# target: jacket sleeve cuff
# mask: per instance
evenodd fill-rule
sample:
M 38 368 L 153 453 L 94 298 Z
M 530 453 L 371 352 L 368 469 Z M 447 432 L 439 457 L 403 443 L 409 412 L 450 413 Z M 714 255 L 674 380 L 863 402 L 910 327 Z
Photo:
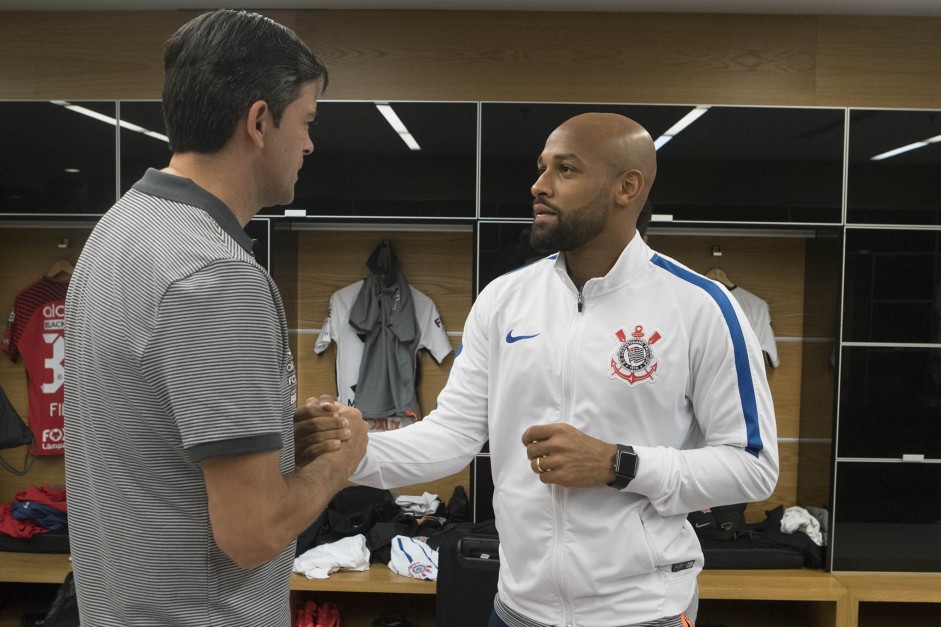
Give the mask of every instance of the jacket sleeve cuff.
M 669 472 L 664 472 L 665 467 L 669 462 L 665 450 L 660 447 L 646 447 L 633 445 L 634 451 L 638 458 L 636 475 L 624 490 L 640 494 L 652 499 L 662 491 L 665 477 L 669 476 Z

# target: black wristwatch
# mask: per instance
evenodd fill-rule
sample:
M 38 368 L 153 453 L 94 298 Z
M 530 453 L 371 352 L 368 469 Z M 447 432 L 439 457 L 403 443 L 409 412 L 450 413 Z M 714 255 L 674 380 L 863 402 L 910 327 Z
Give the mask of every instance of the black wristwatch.
M 615 475 L 615 479 L 607 485 L 618 490 L 625 488 L 636 475 L 638 463 L 638 457 L 631 446 L 618 444 L 613 463 L 613 467 Z

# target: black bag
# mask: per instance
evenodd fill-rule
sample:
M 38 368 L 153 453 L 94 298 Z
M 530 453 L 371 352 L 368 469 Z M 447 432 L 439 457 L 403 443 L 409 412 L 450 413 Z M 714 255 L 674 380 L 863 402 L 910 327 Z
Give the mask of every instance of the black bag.
M 438 576 L 436 586 L 436 624 L 451 627 L 486 627 L 493 610 L 499 569 L 499 540 L 493 520 L 476 523 L 468 522 L 448 525 L 440 532 L 429 537 L 427 542 L 430 547 L 438 551 Z
M 762 531 L 759 541 L 760 546 L 781 549 L 788 549 L 798 552 L 802 557 L 804 566 L 817 569 L 823 568 L 825 563 L 825 547 L 817 545 L 805 532 L 786 533 L 781 530 L 781 523 L 784 512 L 784 507 L 780 505 L 766 512 L 766 519 L 756 527 Z
M 14 537 L 0 532 L 0 551 L 9 552 L 46 553 L 66 554 L 70 553 L 69 530 L 65 527 L 59 530 L 36 534 L 29 538 Z
M 453 490 L 451 496 L 442 513 L 448 523 L 454 523 L 467 522 L 470 517 L 470 506 L 467 494 L 463 486 L 457 485 Z
M 345 537 L 361 534 L 366 535 L 377 522 L 389 522 L 402 510 L 396 503 L 390 491 L 366 486 L 348 486 L 336 494 L 320 517 L 298 537 L 296 555 L 300 555 L 313 547 L 337 541 Z
M 3 390 L 0 387 L 0 449 L 16 447 L 31 444 L 34 438 L 31 431 L 13 407 Z
M 779 529 L 783 513 L 783 505 L 765 512 L 766 518 L 759 523 L 744 524 L 744 503 L 731 506 L 711 508 L 704 511 L 691 513 L 688 518 L 696 529 L 703 552 L 705 569 L 785 569 L 807 567 L 820 569 L 823 565 L 824 548 L 816 546 L 805 533 L 785 534 Z
M 415 537 L 419 531 L 419 524 L 416 517 L 399 514 L 394 520 L 377 522 L 366 534 L 366 546 L 370 553 L 370 563 L 380 563 L 387 564 L 391 559 L 391 542 L 397 536 Z
M 688 518 L 697 535 L 701 539 L 724 541 L 731 541 L 748 533 L 748 527 L 745 520 L 744 514 L 746 507 L 745 503 L 713 507 L 688 513 Z
M 401 509 L 396 503 L 390 491 L 366 486 L 350 486 L 337 493 L 328 506 L 327 511 L 327 522 L 331 533 L 339 537 L 335 539 L 360 534 L 364 534 L 377 522 L 391 520 Z
M 22 468 L 15 468 L 4 459 L 0 457 L 0 465 L 15 475 L 22 476 L 28 472 L 35 457 L 34 437 L 32 432 L 17 413 L 2 389 L 0 387 L 0 449 L 11 448 L 28 445 L 25 455 Z
M 59 588 L 55 597 L 42 623 L 42 627 L 80 627 L 77 599 L 73 573 L 69 572 L 66 576 L 63 583 Z

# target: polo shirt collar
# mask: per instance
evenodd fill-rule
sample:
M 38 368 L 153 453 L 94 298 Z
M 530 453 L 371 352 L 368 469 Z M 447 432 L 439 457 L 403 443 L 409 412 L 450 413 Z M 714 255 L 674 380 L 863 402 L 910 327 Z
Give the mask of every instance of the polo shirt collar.
M 219 224 L 221 228 L 249 253 L 253 255 L 253 240 L 248 236 L 226 204 L 190 179 L 178 176 L 149 167 L 143 176 L 132 188 L 149 195 L 193 206 L 204 210 Z

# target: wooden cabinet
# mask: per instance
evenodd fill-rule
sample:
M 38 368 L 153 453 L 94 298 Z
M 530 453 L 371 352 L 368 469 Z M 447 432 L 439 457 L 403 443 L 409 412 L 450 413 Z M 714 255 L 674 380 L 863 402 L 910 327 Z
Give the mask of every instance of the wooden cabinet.
M 30 613 L 44 613 L 49 607 L 58 589 L 72 568 L 69 556 L 62 554 L 43 554 L 8 552 L 0 552 L 0 627 L 22 627 L 22 615 Z
M 941 622 L 941 573 L 905 573 L 841 572 L 833 574 L 834 579 L 847 589 L 847 625 L 853 627 L 896 627 L 900 625 L 935 625 Z
M 721 623 L 731 627 L 793 627 L 798 624 L 813 627 L 895 627 L 908 624 L 935 625 L 941 613 L 941 574 L 883 573 L 829 573 L 806 569 L 789 570 L 705 570 L 699 576 L 700 596 L 699 623 Z M 436 583 L 397 575 L 384 565 L 374 564 L 367 572 L 337 572 L 326 579 L 310 579 L 295 573 L 291 580 L 292 600 L 295 604 L 306 600 L 331 601 L 338 604 L 344 627 L 371 627 L 373 620 L 386 613 L 399 612 L 423 627 L 434 627 Z M 49 599 L 71 568 L 68 556 L 0 552 L 0 581 L 8 582 L 4 590 L 8 598 L 0 600 L 0 627 L 19 625 L 19 613 L 35 607 L 35 600 Z

